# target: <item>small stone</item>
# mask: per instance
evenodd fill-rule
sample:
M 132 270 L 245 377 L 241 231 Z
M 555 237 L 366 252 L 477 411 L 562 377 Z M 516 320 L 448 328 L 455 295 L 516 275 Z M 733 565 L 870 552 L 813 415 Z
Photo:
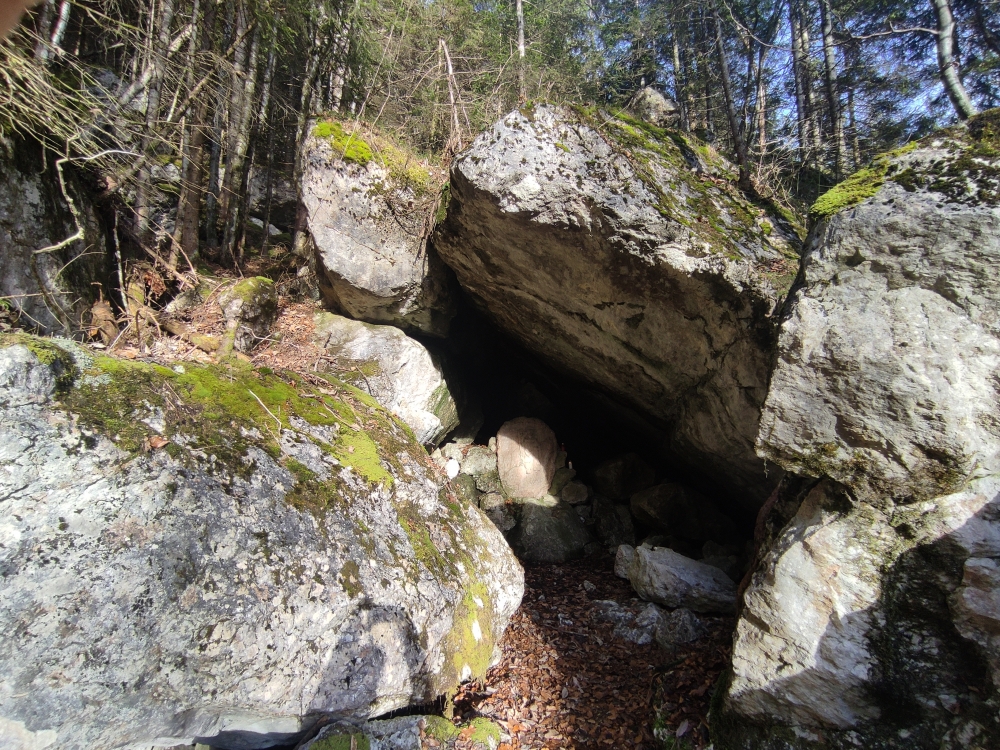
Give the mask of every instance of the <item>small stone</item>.
M 595 592 L 597 587 L 589 580 L 585 580 L 582 584 L 583 589 L 588 593 L 592 593 Z
M 635 554 L 635 548 L 626 544 L 622 544 L 617 549 L 615 558 L 614 571 L 615 575 L 626 580 L 630 577 L 628 572 Z

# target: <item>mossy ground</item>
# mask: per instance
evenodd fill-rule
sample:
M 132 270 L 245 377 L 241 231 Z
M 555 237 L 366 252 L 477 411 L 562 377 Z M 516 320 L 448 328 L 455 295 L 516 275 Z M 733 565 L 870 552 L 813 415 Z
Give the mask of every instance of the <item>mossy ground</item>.
M 424 720 L 424 736 L 439 743 L 441 747 L 447 748 L 452 747 L 456 741 L 462 738 L 485 750 L 498 747 L 501 739 L 501 734 L 499 726 L 489 719 L 484 717 L 478 717 L 463 725 L 457 726 L 450 721 L 440 716 L 427 716 Z
M 311 746 L 311 750 L 370 750 L 371 746 L 369 738 L 362 733 L 351 733 L 353 734 L 338 735 L 326 737 L 316 742 Z

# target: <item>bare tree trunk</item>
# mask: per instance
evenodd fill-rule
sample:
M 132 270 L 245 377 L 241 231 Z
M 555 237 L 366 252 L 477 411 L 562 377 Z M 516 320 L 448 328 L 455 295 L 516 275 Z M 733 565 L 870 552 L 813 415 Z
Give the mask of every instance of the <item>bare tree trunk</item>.
M 462 134 L 456 96 L 457 84 L 455 80 L 453 66 L 448 47 L 445 41 L 442 37 L 439 42 L 445 56 L 451 117 L 451 133 L 445 150 L 453 154 L 460 150 L 462 146 Z
M 52 33 L 50 41 L 52 51 L 62 54 L 61 44 L 69 23 L 71 12 L 71 4 L 69 0 L 62 0 L 56 25 Z
M 797 121 L 801 154 L 800 158 L 803 163 L 810 162 L 819 144 L 819 138 L 814 118 L 814 107 L 811 82 L 811 70 L 809 60 L 809 44 L 808 21 L 804 15 L 799 0 L 789 0 L 789 13 L 793 58 L 793 70 L 796 91 Z
M 148 89 L 144 131 L 141 139 L 139 153 L 146 157 L 155 139 L 155 132 L 159 119 L 160 101 L 166 65 L 166 54 L 171 42 L 170 33 L 174 12 L 174 0 L 161 0 L 160 13 L 157 24 L 155 41 L 149 40 L 156 46 L 150 50 L 152 72 Z M 135 208 L 136 212 L 137 232 L 142 241 L 147 241 L 150 232 L 149 221 L 148 188 L 151 178 L 148 161 L 139 172 L 136 190 Z
M 958 63 L 954 56 L 955 36 L 955 22 L 948 0 L 931 0 L 937 19 L 937 30 L 936 45 L 939 70 L 946 92 L 959 118 L 965 120 L 979 112 L 969 97 L 959 75 Z
M 250 46 L 249 59 L 244 61 L 244 75 L 233 84 L 239 88 L 238 104 L 230 119 L 233 149 L 228 156 L 224 192 L 227 197 L 226 210 L 223 216 L 224 226 L 223 255 L 229 257 L 235 262 L 241 259 L 242 236 L 241 215 L 242 198 L 247 184 L 248 158 L 252 147 L 251 143 L 254 130 L 254 109 L 252 105 L 256 89 L 256 82 L 259 65 L 258 49 L 260 32 L 258 27 Z
M 214 114 L 211 135 L 206 202 L 206 216 L 205 225 L 206 245 L 215 255 L 219 245 L 218 230 L 218 214 L 219 182 L 221 162 L 222 114 L 221 109 L 216 109 Z
M 518 43 L 518 73 L 519 95 L 519 102 L 522 103 L 526 101 L 525 67 L 525 43 L 524 24 L 523 5 L 522 0 L 516 0 L 516 8 Z
M 838 78 L 836 61 L 835 42 L 833 36 L 832 12 L 829 6 L 829 0 L 820 0 L 820 4 L 825 68 L 825 85 L 835 159 L 835 177 L 838 181 L 844 176 L 844 153 L 846 149 L 843 135 L 837 78 Z
M 202 185 L 202 154 L 204 139 L 203 123 L 206 109 L 202 100 L 181 121 L 181 183 L 173 241 L 168 258 L 170 268 L 176 268 L 180 250 L 190 258 L 196 255 L 198 247 L 198 224 Z M 191 12 L 193 30 L 189 41 L 187 71 L 184 80 L 184 88 L 190 92 L 194 82 L 197 50 L 206 48 L 206 41 L 210 39 L 210 29 L 214 19 L 215 3 L 211 4 L 202 20 L 200 0 L 194 0 Z
M 55 0 L 45 0 L 38 16 L 37 25 L 37 39 L 34 50 L 34 57 L 36 61 L 43 62 L 49 58 L 49 50 L 46 43 L 49 39 L 51 35 L 52 22 L 55 11 Z
M 672 37 L 672 60 L 674 75 L 674 96 L 680 108 L 680 121 L 681 129 L 686 132 L 690 130 L 689 110 L 687 99 L 687 87 L 686 83 L 685 72 L 682 67 L 680 52 L 680 48 L 677 37 L 677 31 L 675 27 Z
M 736 152 L 739 172 L 738 184 L 743 191 L 753 192 L 753 186 L 750 179 L 749 162 L 744 134 L 738 123 L 733 94 L 730 70 L 724 44 L 722 25 L 715 0 L 712 0 L 711 8 L 715 26 L 716 36 L 716 45 L 722 80 L 728 120 Z
M 767 149 L 767 100 L 766 81 L 764 77 L 765 62 L 768 54 L 768 47 L 760 45 L 757 69 L 755 107 L 754 115 L 756 132 L 758 143 L 758 153 L 762 159 Z

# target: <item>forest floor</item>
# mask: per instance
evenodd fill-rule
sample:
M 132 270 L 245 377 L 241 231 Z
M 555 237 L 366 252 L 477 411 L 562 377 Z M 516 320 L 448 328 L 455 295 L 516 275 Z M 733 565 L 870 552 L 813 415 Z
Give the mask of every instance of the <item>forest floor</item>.
M 594 600 L 614 600 L 626 606 L 636 597 L 629 583 L 613 575 L 613 556 L 605 552 L 567 564 L 526 567 L 526 595 L 501 641 L 502 661 L 490 670 L 482 684 L 465 684 L 455 698 L 455 718 L 467 721 L 482 715 L 499 723 L 506 735 L 499 750 L 541 750 L 599 748 L 633 748 L 637 750 L 669 747 L 699 749 L 708 746 L 708 711 L 714 685 L 729 659 L 733 621 L 728 617 L 702 618 L 709 626 L 709 634 L 671 654 L 654 644 L 638 645 L 612 635 L 614 625 L 595 618 Z

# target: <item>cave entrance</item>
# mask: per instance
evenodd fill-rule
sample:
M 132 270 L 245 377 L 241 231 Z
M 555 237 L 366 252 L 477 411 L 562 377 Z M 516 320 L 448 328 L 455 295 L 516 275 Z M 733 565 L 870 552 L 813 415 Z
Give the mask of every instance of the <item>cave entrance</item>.
M 665 450 L 667 429 L 580 380 L 555 369 L 496 328 L 472 303 L 463 299 L 448 340 L 427 343 L 441 359 L 463 423 L 435 453 L 435 458 L 501 529 L 526 568 L 525 597 L 501 644 L 502 655 L 483 682 L 464 686 L 454 700 L 455 712 L 463 722 L 481 715 L 499 722 L 508 748 L 660 747 L 670 737 L 681 747 L 702 748 L 709 744 L 708 709 L 715 682 L 728 663 L 734 619 L 731 611 L 693 611 L 687 606 L 662 607 L 636 592 L 627 564 L 636 547 L 682 556 L 728 581 L 733 597 L 752 555 L 753 518 L 719 491 L 715 478 L 684 467 Z M 509 420 L 527 417 L 543 421 L 554 433 L 559 449 L 554 480 L 546 497 L 529 503 L 505 496 L 496 475 L 496 435 Z

